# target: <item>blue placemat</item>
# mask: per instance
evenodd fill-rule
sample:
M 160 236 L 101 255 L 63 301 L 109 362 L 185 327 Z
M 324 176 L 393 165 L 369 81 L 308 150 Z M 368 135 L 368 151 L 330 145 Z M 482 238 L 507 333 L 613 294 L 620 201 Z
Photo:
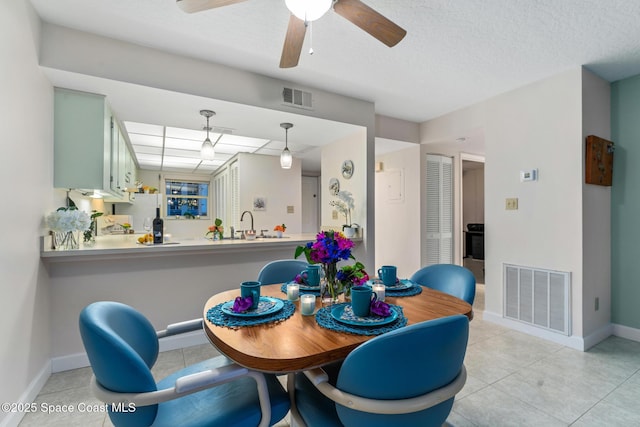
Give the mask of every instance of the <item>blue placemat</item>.
M 322 327 L 332 330 L 360 335 L 379 335 L 406 326 L 407 320 L 403 313 L 402 307 L 389 304 L 398 312 L 398 319 L 392 323 L 385 325 L 375 327 L 363 326 L 355 326 L 341 323 L 335 320 L 331 315 L 331 311 L 338 306 L 345 306 L 350 305 L 347 303 L 343 303 L 325 307 L 318 310 L 315 317 L 317 323 Z
M 385 291 L 385 295 L 389 297 L 404 297 L 417 295 L 422 292 L 422 286 L 418 284 L 414 283 L 412 287 L 402 290 L 394 291 L 388 288 Z
M 283 300 L 284 305 L 282 309 L 274 313 L 257 317 L 237 317 L 224 313 L 221 309 L 221 307 L 228 302 L 221 303 L 211 308 L 207 312 L 207 320 L 217 326 L 225 326 L 231 328 L 237 328 L 247 326 L 252 326 L 282 321 L 292 316 L 295 310 L 295 306 L 291 301 Z

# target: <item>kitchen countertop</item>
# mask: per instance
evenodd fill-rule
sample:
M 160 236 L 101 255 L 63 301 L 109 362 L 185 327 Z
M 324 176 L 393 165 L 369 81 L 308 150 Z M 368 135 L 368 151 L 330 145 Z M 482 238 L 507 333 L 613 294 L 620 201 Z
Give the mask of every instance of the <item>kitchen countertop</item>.
M 141 234 L 97 236 L 95 245 L 91 247 L 85 247 L 81 242 L 79 250 L 52 250 L 50 243 L 50 237 L 46 236 L 41 239 L 41 258 L 47 262 L 65 262 L 87 260 L 108 259 L 186 255 L 208 253 L 226 253 L 269 250 L 275 248 L 297 247 L 315 239 L 316 233 L 307 233 L 305 234 L 286 234 L 281 238 L 258 238 L 254 240 L 234 239 L 226 239 L 214 241 L 202 237 L 196 238 L 173 238 L 164 244 L 150 245 L 138 244 L 137 239 Z M 362 241 L 357 238 L 353 241 Z

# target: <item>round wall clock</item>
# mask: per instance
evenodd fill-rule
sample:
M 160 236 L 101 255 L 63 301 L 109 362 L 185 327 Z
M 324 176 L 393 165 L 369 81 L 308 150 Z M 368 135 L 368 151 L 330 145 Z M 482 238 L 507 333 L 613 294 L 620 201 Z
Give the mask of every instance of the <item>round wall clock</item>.
M 340 184 L 338 179 L 336 178 L 331 178 L 329 182 L 329 190 L 331 195 L 336 196 L 340 190 Z
M 352 177 L 354 170 L 354 166 L 353 161 L 349 160 L 345 160 L 342 165 L 341 170 L 342 168 L 342 175 L 345 179 L 349 179 Z

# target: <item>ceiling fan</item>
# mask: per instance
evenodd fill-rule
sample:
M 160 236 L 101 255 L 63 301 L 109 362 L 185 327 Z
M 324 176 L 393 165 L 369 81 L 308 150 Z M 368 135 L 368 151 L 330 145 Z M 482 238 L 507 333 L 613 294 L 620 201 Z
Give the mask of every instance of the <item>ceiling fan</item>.
M 292 13 L 289 22 L 282 52 L 280 64 L 280 68 L 291 68 L 297 66 L 302 48 L 308 23 L 319 18 L 333 6 L 334 11 L 374 37 L 389 47 L 393 47 L 405 37 L 406 31 L 359 0 L 332 0 L 308 1 L 285 0 L 286 5 Z M 176 0 L 179 7 L 187 13 L 192 13 L 242 2 L 243 0 Z M 317 7 L 321 8 L 314 10 L 304 10 L 305 7 Z

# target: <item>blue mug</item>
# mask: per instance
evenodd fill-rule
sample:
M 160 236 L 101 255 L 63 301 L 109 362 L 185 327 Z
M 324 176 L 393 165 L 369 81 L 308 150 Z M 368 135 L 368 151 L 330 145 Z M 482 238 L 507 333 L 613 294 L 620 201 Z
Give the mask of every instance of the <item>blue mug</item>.
M 352 310 L 355 316 L 360 317 L 365 317 L 369 316 L 370 312 L 370 307 L 372 300 L 376 301 L 377 297 L 376 292 L 373 292 L 371 287 L 367 285 L 363 285 L 359 286 L 353 286 L 351 289 L 351 300 Z
M 242 298 L 251 297 L 252 299 L 252 305 L 250 309 L 253 310 L 257 309 L 259 303 L 260 297 L 261 282 L 257 281 L 246 281 L 241 283 L 240 288 Z
M 320 284 L 320 265 L 314 264 L 309 264 L 306 269 L 301 272 L 301 276 L 302 274 L 303 278 L 306 274 L 306 284 L 311 287 L 318 287 Z
M 378 269 L 378 277 L 381 279 L 385 286 L 394 286 L 397 281 L 397 270 L 396 266 L 392 266 L 386 265 Z

